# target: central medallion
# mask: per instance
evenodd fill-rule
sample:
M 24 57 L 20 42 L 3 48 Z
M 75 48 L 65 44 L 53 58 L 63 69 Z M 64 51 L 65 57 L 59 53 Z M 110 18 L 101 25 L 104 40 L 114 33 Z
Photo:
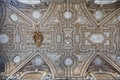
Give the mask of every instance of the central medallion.
M 64 60 L 64 64 L 67 66 L 72 66 L 73 64 L 73 60 L 71 58 L 67 58 Z
M 90 41 L 92 41 L 94 43 L 101 43 L 105 40 L 104 39 L 103 35 L 99 34 L 94 34 L 90 36 Z
M 3 43 L 4 44 L 8 42 L 9 40 L 9 38 L 7 34 L 1 34 L 0 37 L 0 43 Z
M 39 11 L 34 11 L 32 15 L 33 17 L 33 18 L 37 19 L 40 18 L 41 15 Z
M 43 40 L 43 36 L 41 32 L 40 31 L 36 31 L 35 33 L 34 31 L 33 39 L 35 43 L 36 46 L 39 47 L 40 47 Z
M 72 13 L 70 11 L 66 11 L 65 13 L 64 11 L 64 16 L 66 19 L 70 19 L 72 17 Z

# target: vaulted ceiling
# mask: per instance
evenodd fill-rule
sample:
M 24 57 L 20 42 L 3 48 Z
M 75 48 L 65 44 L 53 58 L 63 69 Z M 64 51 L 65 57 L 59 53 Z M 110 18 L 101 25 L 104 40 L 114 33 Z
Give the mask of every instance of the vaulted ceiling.
M 35 80 L 58 79 L 73 79 L 73 80 L 93 78 L 94 79 L 101 79 L 99 80 L 105 79 L 109 80 L 111 78 L 116 80 L 120 78 L 120 44 L 119 46 L 120 40 L 120 2 L 116 0 L 76 0 L 35 0 L 34 2 L 31 0 L 1 0 L 0 3 L 0 43 L 0 64 L 4 64 L 0 69 L 2 68 L 1 73 L 2 78 L 12 79 L 16 78 L 22 80 Z

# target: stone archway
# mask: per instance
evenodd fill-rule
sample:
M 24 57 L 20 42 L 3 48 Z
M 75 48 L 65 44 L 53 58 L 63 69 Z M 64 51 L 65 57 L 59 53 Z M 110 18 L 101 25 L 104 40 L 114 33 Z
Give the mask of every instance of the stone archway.
M 116 78 L 115 78 L 111 75 L 109 74 L 104 73 L 100 74 L 94 74 L 94 75 L 96 79 L 97 80 L 116 80 Z
M 45 72 L 39 71 L 41 72 L 37 72 L 33 71 L 35 72 L 27 72 L 22 75 L 19 79 L 22 80 L 39 80 L 52 79 L 51 74 Z
M 117 80 L 118 79 L 120 75 L 119 74 L 119 70 L 118 70 L 114 67 L 112 63 L 108 62 L 109 61 L 105 59 L 100 55 L 96 55 L 91 61 L 86 69 L 86 71 L 84 75 L 85 79 L 89 79 L 100 80 Z

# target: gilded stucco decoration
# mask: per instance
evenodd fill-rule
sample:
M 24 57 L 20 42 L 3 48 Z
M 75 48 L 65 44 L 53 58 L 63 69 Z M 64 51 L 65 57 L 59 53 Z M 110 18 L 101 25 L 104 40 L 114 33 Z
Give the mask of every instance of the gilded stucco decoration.
M 35 43 L 36 46 L 39 47 L 40 47 L 43 41 L 43 36 L 41 32 L 40 33 L 39 29 L 38 29 L 34 32 L 33 33 L 33 39 Z M 38 26 L 37 24 L 37 29 L 38 27 Z

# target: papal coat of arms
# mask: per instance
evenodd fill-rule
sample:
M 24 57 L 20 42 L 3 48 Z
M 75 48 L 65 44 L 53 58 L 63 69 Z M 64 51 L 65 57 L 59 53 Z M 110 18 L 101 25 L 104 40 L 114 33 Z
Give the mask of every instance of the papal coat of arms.
M 43 40 L 43 36 L 41 32 L 39 31 L 37 31 L 33 33 L 33 39 L 35 43 L 36 46 L 39 47 L 40 47 Z

